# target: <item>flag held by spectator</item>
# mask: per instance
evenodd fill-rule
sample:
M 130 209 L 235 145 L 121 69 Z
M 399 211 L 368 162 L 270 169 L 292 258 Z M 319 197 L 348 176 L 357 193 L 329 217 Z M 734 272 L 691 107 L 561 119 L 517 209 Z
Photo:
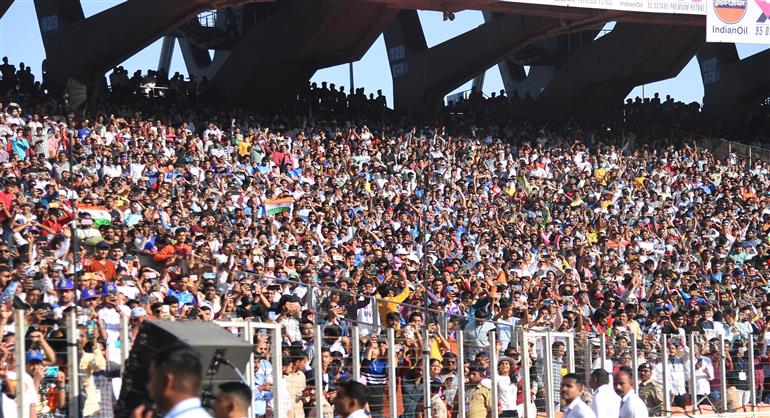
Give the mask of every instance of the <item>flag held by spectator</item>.
M 86 205 L 79 204 L 75 206 L 80 213 L 88 213 L 91 217 L 94 222 L 94 226 L 96 227 L 104 225 L 110 225 L 112 219 L 111 215 L 106 207 L 102 206 L 98 206 Z
M 274 215 L 282 213 L 293 213 L 293 198 L 289 197 L 290 198 L 269 199 L 264 202 L 264 211 L 266 215 Z

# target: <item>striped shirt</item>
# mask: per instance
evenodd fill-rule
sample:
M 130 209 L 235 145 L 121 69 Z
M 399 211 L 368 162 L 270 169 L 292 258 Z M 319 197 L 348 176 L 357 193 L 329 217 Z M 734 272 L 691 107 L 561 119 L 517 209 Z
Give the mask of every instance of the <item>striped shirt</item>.
M 383 359 L 373 359 L 375 360 L 364 359 L 361 364 L 361 374 L 366 380 L 367 385 L 382 385 L 386 384 L 387 378 L 387 360 Z

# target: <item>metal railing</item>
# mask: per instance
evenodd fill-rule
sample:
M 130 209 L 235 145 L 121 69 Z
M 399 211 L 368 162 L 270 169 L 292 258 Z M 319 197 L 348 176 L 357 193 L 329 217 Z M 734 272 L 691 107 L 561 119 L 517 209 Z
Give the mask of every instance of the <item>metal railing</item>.
M 507 347 L 499 344 L 496 328 L 491 327 L 487 335 L 490 345 L 480 349 L 476 341 L 467 340 L 465 331 L 456 333 L 451 347 L 436 345 L 437 339 L 425 329 L 420 330 L 419 347 L 409 343 L 406 329 L 385 328 L 381 338 L 362 337 L 358 324 L 350 327 L 350 347 L 337 373 L 362 381 L 362 366 L 370 367 L 370 362 L 363 362 L 367 349 L 372 349 L 372 341 L 385 343 L 385 348 L 377 356 L 386 363 L 386 383 L 377 397 L 370 399 L 370 407 L 389 417 L 412 417 L 421 407 L 424 418 L 432 416 L 431 383 L 440 382 L 444 401 L 452 416 L 465 417 L 479 406 L 476 393 L 486 390 L 496 402 L 484 406 L 492 418 L 515 408 L 520 416 L 553 418 L 562 404 L 558 390 L 561 377 L 566 373 L 578 373 L 589 377 L 593 370 L 603 368 L 611 374 L 624 365 L 631 370 L 636 390 L 647 404 L 651 416 L 770 417 L 770 410 L 759 403 L 770 394 L 770 388 L 763 388 L 764 374 L 759 375 L 770 363 L 765 346 L 760 353 L 753 338 L 741 339 L 708 338 L 697 334 L 637 338 L 636 334 L 606 336 L 516 326 L 517 339 Z M 214 321 L 250 342 L 262 328 L 268 331 L 272 383 L 280 381 L 282 368 L 281 325 L 248 321 Z M 322 418 L 327 402 L 323 388 L 326 373 L 321 353 L 324 349 L 322 324 L 314 324 L 311 339 L 314 354 L 312 366 L 316 390 L 311 401 L 317 406 L 313 415 Z M 76 313 L 72 310 L 65 317 L 73 332 L 67 334 L 67 370 L 79 370 L 79 361 L 82 357 Z M 83 395 L 78 373 L 70 373 L 67 377 L 70 418 L 80 414 Z M 28 331 L 24 311 L 15 311 L 16 335 L 23 336 Z M 27 405 L 23 385 L 17 385 L 18 416 L 24 418 L 30 413 L 21 406 Z M 244 371 L 246 383 L 255 389 L 256 385 L 254 355 Z M 25 355 L 16 355 L 15 366 L 20 373 L 26 370 Z M 25 353 L 25 339 L 16 338 L 16 353 Z M 484 373 L 478 377 L 476 368 L 471 368 L 471 376 L 466 373 L 466 367 L 480 365 Z M 128 328 L 125 320 L 122 324 L 121 339 L 128 338 Z M 639 375 L 642 363 L 651 374 Z M 280 402 L 272 402 L 273 413 L 281 406 Z M 129 351 L 120 347 L 122 361 Z M 523 391 L 520 402 L 516 400 L 518 391 Z M 424 380 L 415 379 L 421 372 Z
M 672 140 L 677 140 L 686 139 L 701 148 L 708 149 L 715 158 L 723 160 L 727 160 L 733 156 L 740 160 L 746 160 L 750 165 L 752 161 L 759 160 L 766 163 L 770 163 L 770 149 L 730 140 L 692 132 L 670 127 L 666 127 L 650 123 L 635 121 L 626 121 L 623 127 L 623 133 L 624 137 L 632 132 L 647 139 L 664 138 Z
M 66 328 L 66 353 L 55 352 L 57 358 L 66 358 L 64 363 L 52 365 L 66 366 L 66 385 L 60 390 L 66 390 L 67 406 L 67 418 L 79 418 L 83 413 L 85 404 L 94 393 L 83 390 L 84 378 L 93 378 L 93 371 L 86 371 L 81 363 L 85 353 L 81 338 L 82 327 L 78 320 L 78 314 L 74 309 L 65 314 Z M 273 368 L 272 382 L 279 382 L 281 378 L 282 344 L 281 328 L 278 324 L 241 321 L 214 321 L 218 325 L 228 329 L 248 341 L 254 341 L 259 331 L 264 330 L 269 332 L 270 348 L 270 362 Z M 27 323 L 25 310 L 14 311 L 15 340 L 15 359 L 13 365 L 17 374 L 18 383 L 23 373 L 28 373 L 26 358 L 27 350 L 36 349 L 26 344 L 25 338 L 32 324 Z M 30 392 L 25 389 L 25 384 L 17 383 L 15 397 L 18 418 L 26 418 L 30 416 L 29 404 L 36 404 L 39 411 L 44 411 L 36 415 L 56 417 L 65 416 L 59 413 L 63 408 L 46 409 L 48 405 L 38 404 L 47 402 L 47 393 L 43 392 L 42 384 L 38 395 L 38 402 L 28 399 Z M 127 316 L 121 316 L 120 345 L 120 364 L 125 366 L 131 346 Z M 255 388 L 255 371 L 254 353 L 252 353 L 243 373 L 246 385 Z M 280 416 L 282 405 L 278 401 L 271 407 L 275 416 Z M 101 396 L 97 393 L 96 403 L 101 401 Z M 256 400 L 254 399 L 251 408 L 253 412 Z

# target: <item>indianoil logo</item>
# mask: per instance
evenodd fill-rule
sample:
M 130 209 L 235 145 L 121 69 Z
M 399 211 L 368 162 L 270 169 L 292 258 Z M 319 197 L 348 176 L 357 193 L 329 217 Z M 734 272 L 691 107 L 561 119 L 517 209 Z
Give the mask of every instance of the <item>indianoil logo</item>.
M 747 7 L 747 0 L 714 0 L 713 6 L 716 14 L 721 21 L 728 24 L 733 24 L 737 23 L 745 16 Z

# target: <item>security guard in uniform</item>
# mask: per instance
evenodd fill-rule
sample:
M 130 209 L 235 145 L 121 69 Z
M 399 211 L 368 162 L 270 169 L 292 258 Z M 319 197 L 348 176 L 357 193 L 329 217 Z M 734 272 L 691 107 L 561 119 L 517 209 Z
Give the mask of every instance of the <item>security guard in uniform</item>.
M 486 386 L 482 381 L 485 371 L 484 367 L 478 366 L 472 366 L 469 370 L 469 382 L 471 387 L 468 392 L 468 418 L 486 418 L 491 416 L 492 410 L 496 403 L 492 398 L 492 392 L 488 382 Z
M 638 375 L 640 381 L 638 385 L 638 394 L 649 410 L 650 415 L 653 416 L 657 415 L 661 412 L 663 403 L 663 391 L 659 384 L 652 377 L 652 366 L 647 363 L 643 363 L 638 368 Z

